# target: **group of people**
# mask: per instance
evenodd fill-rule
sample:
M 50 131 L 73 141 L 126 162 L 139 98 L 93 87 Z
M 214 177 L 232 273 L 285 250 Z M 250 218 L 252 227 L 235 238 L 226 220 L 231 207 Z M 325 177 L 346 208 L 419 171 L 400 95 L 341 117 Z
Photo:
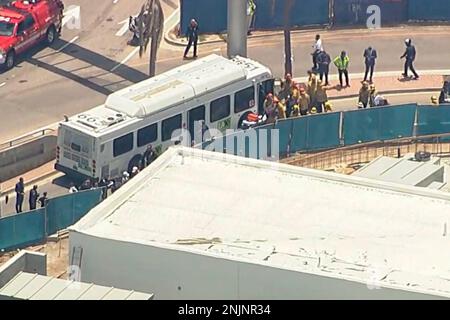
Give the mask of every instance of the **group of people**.
M 332 60 L 329 54 L 325 51 L 322 40 L 320 35 L 316 35 L 315 42 L 313 45 L 312 59 L 313 63 L 312 70 L 320 75 L 320 80 L 325 79 L 325 86 L 329 85 L 328 77 L 329 73 L 329 67 L 332 61 L 337 68 L 339 76 L 340 86 L 343 87 L 343 76 L 345 76 L 346 86 L 350 86 L 348 71 L 350 59 L 346 51 L 342 51 L 340 55 L 336 57 Z M 414 80 L 420 79 L 413 65 L 416 58 L 416 49 L 411 39 L 405 39 L 406 50 L 400 58 L 405 60 L 403 76 L 408 79 L 409 75 L 410 70 L 414 76 Z M 365 66 L 365 72 L 364 81 L 373 82 L 373 76 L 378 55 L 376 50 L 370 46 L 364 50 L 363 55 Z
M 37 209 L 37 203 L 39 202 L 41 208 L 45 207 L 48 203 L 48 199 L 47 192 L 44 192 L 41 197 L 38 191 L 38 186 L 34 185 L 29 193 L 29 211 Z M 23 204 L 25 197 L 25 187 L 24 180 L 21 176 L 15 186 L 16 199 L 15 208 L 17 214 L 23 212 Z M 6 198 L 6 203 L 8 200 Z
M 140 158 L 140 162 L 132 166 L 129 171 L 124 171 L 120 177 L 111 178 L 109 177 L 104 177 L 98 182 L 94 180 L 90 179 L 86 179 L 78 188 L 71 182 L 69 189 L 69 193 L 73 193 L 84 190 L 90 190 L 100 188 L 102 188 L 102 199 L 107 199 L 109 189 L 113 193 L 123 185 L 131 179 L 135 177 L 138 173 L 150 164 L 157 158 L 157 154 L 152 145 L 150 143 Z
M 278 119 L 283 119 L 291 117 L 303 116 L 305 115 L 332 111 L 332 106 L 328 99 L 325 85 L 313 72 L 309 72 L 309 78 L 306 87 L 295 82 L 290 74 L 287 74 L 281 86 L 281 89 L 278 95 L 268 94 L 264 102 L 264 111 L 267 118 L 266 122 L 271 123 Z

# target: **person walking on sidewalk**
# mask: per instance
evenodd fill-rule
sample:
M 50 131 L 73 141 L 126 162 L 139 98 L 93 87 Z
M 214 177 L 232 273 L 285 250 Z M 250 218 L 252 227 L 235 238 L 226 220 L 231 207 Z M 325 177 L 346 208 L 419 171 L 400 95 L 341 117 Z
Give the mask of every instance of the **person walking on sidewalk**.
M 410 39 L 406 39 L 405 41 L 406 49 L 403 55 L 400 57 L 401 59 L 406 58 L 404 67 L 404 71 L 403 75 L 406 79 L 408 76 L 408 70 L 412 70 L 411 71 L 414 75 L 414 80 L 420 79 L 419 78 L 419 76 L 415 70 L 413 64 L 415 60 L 416 56 L 416 50 L 414 45 L 412 45 L 412 40 Z
M 187 58 L 187 55 L 192 45 L 194 46 L 194 50 L 193 57 L 196 58 L 197 56 L 198 33 L 198 24 L 196 20 L 192 19 L 188 28 L 187 33 L 186 35 L 188 39 L 188 43 L 184 53 L 184 58 Z
M 346 87 L 350 87 L 349 80 L 348 68 L 350 59 L 345 51 L 342 51 L 340 56 L 336 57 L 333 62 L 337 68 L 339 73 L 339 77 L 340 85 L 341 89 L 343 86 L 343 75 L 345 75 L 346 83 Z
M 312 66 L 313 71 L 317 71 L 318 67 L 318 64 L 317 59 L 319 55 L 323 49 L 322 42 L 321 38 L 319 34 L 316 35 L 314 46 L 313 44 L 312 48 L 313 47 L 312 57 L 313 61 L 313 68 Z
M 367 81 L 367 77 L 368 77 L 370 72 L 369 82 L 372 83 L 373 81 L 373 75 L 377 57 L 377 51 L 371 47 L 368 47 L 364 52 L 363 56 L 365 59 L 365 73 L 364 80 L 362 81 Z
M 21 213 L 22 211 L 22 207 L 24 199 L 25 189 L 24 182 L 23 178 L 21 176 L 18 183 L 17 182 L 15 186 L 16 198 L 16 203 L 15 205 L 16 213 Z
M 37 203 L 39 196 L 38 190 L 37 192 L 38 186 L 36 185 L 35 184 L 31 190 L 30 189 L 29 198 L 29 205 L 30 211 L 35 210 L 36 208 Z
M 328 79 L 329 71 L 329 66 L 331 62 L 331 58 L 329 54 L 323 49 L 319 55 L 318 54 L 317 61 L 319 67 L 320 79 L 322 82 L 325 75 L 325 86 L 329 85 Z

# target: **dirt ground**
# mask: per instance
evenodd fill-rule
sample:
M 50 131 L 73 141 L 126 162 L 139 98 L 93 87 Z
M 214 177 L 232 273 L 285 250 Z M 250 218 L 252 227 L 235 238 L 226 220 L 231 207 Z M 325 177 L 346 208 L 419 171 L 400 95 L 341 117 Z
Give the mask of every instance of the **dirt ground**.
M 68 251 L 69 245 L 68 236 L 66 236 L 57 241 L 47 241 L 47 243 L 35 246 L 25 248 L 25 250 L 44 253 L 47 255 L 47 275 L 57 278 L 63 279 L 67 279 L 67 271 L 69 259 L 69 255 Z M 20 251 L 14 251 L 0 255 L 0 266 L 4 264 L 16 254 Z

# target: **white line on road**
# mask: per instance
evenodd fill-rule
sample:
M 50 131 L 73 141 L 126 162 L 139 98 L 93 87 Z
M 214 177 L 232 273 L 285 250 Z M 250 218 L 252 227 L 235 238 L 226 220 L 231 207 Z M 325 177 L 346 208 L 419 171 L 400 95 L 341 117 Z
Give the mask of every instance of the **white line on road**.
M 120 26 L 122 23 L 122 27 L 120 29 L 115 35 L 119 37 L 123 36 L 128 30 L 129 26 L 128 24 L 129 20 L 130 19 L 126 19 L 118 23 Z
M 2 87 L 6 85 L 6 82 L 2 83 L 1 82 L 0 87 Z
M 72 44 L 79 39 L 79 36 L 75 36 L 74 38 L 67 43 L 57 50 L 57 52 L 60 52 Z
M 138 52 L 140 48 L 138 47 L 136 47 L 128 56 L 117 65 L 110 70 L 112 72 L 113 72 L 119 68 L 121 66 L 126 63 Z
M 64 16 L 62 20 L 62 26 L 64 27 L 67 23 L 73 19 L 76 21 L 78 20 L 79 21 L 81 13 L 80 6 L 72 5 L 64 12 Z
M 119 0 L 114 0 L 113 3 L 114 4 L 118 3 Z

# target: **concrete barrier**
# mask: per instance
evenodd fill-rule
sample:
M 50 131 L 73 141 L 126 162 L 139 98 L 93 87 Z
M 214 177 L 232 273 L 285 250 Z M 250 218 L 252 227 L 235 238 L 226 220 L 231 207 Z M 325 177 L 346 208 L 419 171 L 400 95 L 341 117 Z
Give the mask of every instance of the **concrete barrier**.
M 38 167 L 55 159 L 56 155 L 56 149 L 57 139 L 56 135 L 46 135 L 28 142 L 0 151 L 0 181 L 5 181 L 25 173 Z

